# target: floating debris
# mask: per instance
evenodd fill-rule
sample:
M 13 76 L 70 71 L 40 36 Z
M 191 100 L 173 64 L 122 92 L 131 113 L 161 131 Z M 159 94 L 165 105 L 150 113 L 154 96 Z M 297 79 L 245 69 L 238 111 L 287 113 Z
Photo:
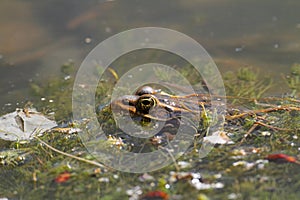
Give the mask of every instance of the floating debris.
M 178 161 L 178 166 L 182 169 L 186 168 L 191 167 L 191 163 L 190 162 L 182 161 Z
M 198 179 L 193 179 L 191 182 L 194 187 L 198 190 L 216 189 L 220 189 L 224 187 L 224 184 L 220 182 L 212 183 L 204 183 L 202 182 Z
M 153 176 L 152 176 L 147 173 L 142 174 L 144 175 L 139 176 L 139 181 L 143 182 L 150 181 L 151 181 L 155 180 Z
M 140 199 L 143 200 L 168 200 L 169 198 L 168 194 L 166 192 L 160 191 L 151 191 L 147 193 Z
M 201 177 L 202 176 L 198 173 L 182 172 L 177 172 L 171 171 L 170 174 L 169 182 L 172 183 L 176 182 L 180 180 L 191 180 L 195 178 L 200 179 Z
M 204 142 L 208 142 L 214 144 L 234 144 L 234 142 L 228 137 L 226 132 L 222 131 L 216 131 L 218 132 L 214 132 L 212 135 L 204 137 Z
M 84 40 L 84 41 L 86 44 L 90 44 L 92 42 L 92 38 L 88 37 L 87 36 Z
M 259 159 L 259 160 L 254 161 L 256 162 L 239 161 L 233 163 L 232 165 L 235 167 L 239 166 L 243 167 L 247 170 L 249 170 L 256 166 L 257 166 L 258 169 L 263 169 L 265 165 L 268 161 Z
M 32 136 L 37 133 L 42 133 L 56 126 L 57 126 L 56 122 L 47 118 L 42 114 L 36 111 L 36 109 L 16 109 L 16 111 L 7 114 L 0 117 L 0 138 L 6 140 L 14 141 L 19 140 L 26 140 L 31 139 Z
M 69 172 L 65 172 L 63 173 L 62 173 L 56 177 L 54 181 L 57 183 L 63 183 L 70 179 L 71 175 Z
M 295 157 L 289 156 L 285 154 L 280 153 L 278 154 L 271 154 L 266 157 L 267 160 L 274 162 L 285 163 L 283 162 L 293 163 L 300 164 L 300 163 Z
M 98 179 L 99 182 L 103 182 L 108 183 L 109 182 L 109 178 L 105 177 L 102 177 Z
M 237 199 L 241 197 L 241 195 L 236 193 L 230 193 L 227 198 L 231 200 Z
M 126 193 L 129 197 L 130 196 L 129 200 L 138 200 L 140 195 L 142 194 L 142 191 L 140 186 L 137 186 L 133 187 L 133 188 L 126 191 Z

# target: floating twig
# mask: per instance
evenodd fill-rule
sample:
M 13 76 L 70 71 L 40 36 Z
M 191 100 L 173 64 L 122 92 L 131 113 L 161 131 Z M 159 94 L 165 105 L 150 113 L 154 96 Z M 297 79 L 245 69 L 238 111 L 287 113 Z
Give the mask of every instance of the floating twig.
M 300 111 L 300 107 L 290 106 L 278 106 L 278 107 L 256 110 L 250 111 L 235 115 L 229 116 L 231 115 L 227 116 L 226 117 L 227 120 L 231 120 L 241 118 L 248 116 L 256 115 L 257 114 L 262 113 L 266 113 L 278 111 Z
M 36 139 L 41 143 L 53 151 L 63 155 L 80 161 L 93 165 L 104 168 L 108 168 L 100 163 L 93 161 L 89 160 L 79 157 L 73 155 L 59 150 L 51 146 L 39 138 L 35 136 L 33 137 Z

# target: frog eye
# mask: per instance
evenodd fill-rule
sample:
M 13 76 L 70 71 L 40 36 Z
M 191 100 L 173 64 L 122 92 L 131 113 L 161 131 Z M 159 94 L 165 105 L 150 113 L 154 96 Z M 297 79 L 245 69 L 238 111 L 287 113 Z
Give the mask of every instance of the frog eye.
M 155 92 L 155 91 L 152 87 L 148 86 L 143 86 L 141 87 L 137 90 L 135 94 L 140 96 L 146 94 L 154 94 Z
M 151 96 L 143 96 L 139 98 L 137 103 L 136 107 L 139 112 L 145 113 L 149 113 L 149 110 L 154 107 L 155 107 L 157 103 L 157 99 L 155 97 Z

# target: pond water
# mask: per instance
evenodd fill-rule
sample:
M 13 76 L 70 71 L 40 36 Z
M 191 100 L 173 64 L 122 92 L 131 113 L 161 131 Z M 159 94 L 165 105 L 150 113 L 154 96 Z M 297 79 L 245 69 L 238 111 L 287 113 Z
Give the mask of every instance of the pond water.
M 231 70 L 236 71 L 241 67 L 250 67 L 259 71 L 262 76 L 270 76 L 274 81 L 275 89 L 269 91 L 269 95 L 281 95 L 287 91 L 283 76 L 290 72 L 290 67 L 295 63 L 300 63 L 300 1 L 292 0 L 239 1 L 235 0 L 174 0 L 170 1 L 152 0 L 90 0 L 84 1 L 76 0 L 28 1 L 14 0 L 1 0 L 0 5 L 0 115 L 13 111 L 19 106 L 23 106 L 27 101 L 37 101 L 30 91 L 31 83 L 47 83 L 59 74 L 63 64 L 72 60 L 77 70 L 81 63 L 91 50 L 104 40 L 120 32 L 130 29 L 141 27 L 162 27 L 172 29 L 183 33 L 193 38 L 205 48 L 216 64 L 222 75 Z M 240 199 L 231 195 L 242 193 L 241 197 L 252 196 L 244 191 L 256 191 L 259 185 L 261 193 L 258 197 L 266 199 L 275 199 L 277 194 L 281 194 L 277 199 L 281 199 L 282 195 L 294 193 L 297 199 L 299 184 L 299 162 L 294 165 L 269 165 L 261 171 L 259 177 L 255 167 L 245 172 L 232 170 L 232 150 L 230 146 L 225 148 L 227 155 L 223 153 L 224 149 L 216 149 L 208 159 L 193 158 L 192 172 L 199 171 L 209 174 L 213 172 L 226 174 L 222 180 L 230 187 L 220 190 L 208 190 L 208 196 L 219 196 L 215 199 L 224 199 L 224 190 L 228 199 Z M 56 161 L 57 157 L 48 152 L 45 157 L 43 151 L 36 154 L 37 158 L 46 158 L 35 163 L 35 158 L 28 161 L 34 163 L 34 167 L 23 165 L 22 171 L 14 174 L 8 170 L 0 170 L 0 183 L 5 179 L 0 187 L 0 196 L 10 194 L 14 197 L 15 191 L 9 189 L 16 185 L 20 188 L 19 197 L 25 196 L 31 191 L 31 195 L 36 198 L 49 195 L 59 199 L 56 195 L 64 194 L 66 198 L 69 192 L 74 191 L 56 185 L 53 181 L 57 174 L 67 170 L 56 166 L 77 166 L 69 160 L 62 164 Z M 106 192 L 110 193 L 113 199 L 116 191 L 126 188 L 129 180 L 133 186 L 139 181 L 145 185 L 149 185 L 136 176 L 132 180 L 129 174 L 119 173 L 120 179 L 116 178 L 116 174 L 110 173 L 112 186 L 103 181 L 103 177 L 89 168 L 85 165 L 78 172 L 86 182 L 74 181 L 70 187 L 76 192 L 72 195 L 80 194 L 86 198 L 86 193 L 105 196 Z M 250 142 L 249 153 L 257 149 L 258 154 L 249 158 L 248 162 L 263 158 L 264 153 L 283 152 L 293 155 L 299 154 L 299 131 L 289 135 L 285 135 L 281 138 L 275 134 L 270 137 L 258 137 Z M 70 136 L 71 140 L 64 138 L 57 146 L 63 145 L 61 149 L 74 153 L 81 143 Z M 190 194 L 180 183 L 171 187 L 180 193 Z M 39 174 L 38 181 L 40 185 L 31 184 L 35 174 Z M 296 117 L 292 117 L 287 114 L 286 118 L 294 120 L 295 127 L 299 127 Z M 51 135 L 45 135 L 44 141 L 55 141 Z M 265 146 L 270 146 L 271 150 L 260 150 Z M 24 170 L 27 180 L 20 178 Z M 169 174 L 168 169 L 160 171 L 164 174 Z M 288 143 L 289 140 L 296 141 L 293 146 Z M 1 190 L 4 186 L 8 188 L 5 193 Z M 265 163 L 255 163 L 263 168 Z M 90 183 L 90 177 L 95 177 L 94 182 Z M 293 113 L 299 120 L 299 113 Z M 40 170 L 32 171 L 38 165 Z M 219 158 L 220 162 L 210 162 Z M 88 178 L 81 174 L 87 172 Z M 95 188 L 101 182 L 101 188 Z M 158 186 L 162 180 L 158 178 Z M 264 151 L 261 156 L 258 151 Z M 246 199 L 259 199 L 254 197 Z M 64 137 L 59 133 L 58 137 Z M 75 172 L 72 176 L 76 177 Z
M 300 14 L 299 10 L 300 2 L 294 0 L 282 1 L 278 0 L 254 1 L 249 2 L 232 0 L 221 1 L 217 0 L 210 1 L 206 0 L 175 0 L 171 3 L 166 1 L 152 0 L 153 1 L 141 0 L 104 1 L 93 0 L 85 1 L 57 0 L 49 2 L 45 1 L 27 1 L 11 0 L 0 2 L 0 88 L 0 106 L 4 112 L 15 108 L 16 104 L 31 100 L 28 90 L 30 82 L 36 80 L 46 80 L 57 75 L 61 65 L 71 59 L 78 67 L 88 53 L 100 42 L 115 34 L 132 28 L 150 26 L 170 28 L 186 34 L 198 41 L 210 54 L 221 72 L 245 66 L 251 66 L 258 69 L 264 74 L 268 74 L 274 78 L 278 85 L 276 92 L 281 93 L 285 89 L 281 87 L 282 82 L 281 75 L 287 73 L 292 63 L 299 62 L 300 42 Z

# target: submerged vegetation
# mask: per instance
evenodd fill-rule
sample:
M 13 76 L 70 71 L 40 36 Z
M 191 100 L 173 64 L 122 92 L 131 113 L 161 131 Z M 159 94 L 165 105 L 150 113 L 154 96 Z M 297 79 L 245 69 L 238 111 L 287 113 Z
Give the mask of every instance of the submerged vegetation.
M 224 133 L 221 138 L 227 142 L 219 142 L 211 152 L 204 158 L 200 159 L 198 150 L 204 140 L 198 138 L 189 151 L 172 164 L 157 171 L 141 174 L 133 174 L 117 171 L 106 167 L 99 163 L 87 152 L 78 135 L 78 124 L 71 121 L 71 102 L 72 88 L 75 72 L 73 63 L 68 63 L 62 66 L 62 75 L 54 80 L 41 84 L 32 84 L 32 93 L 38 98 L 33 104 L 45 113 L 55 112 L 56 120 L 62 123 L 62 127 L 51 130 L 43 134 L 39 134 L 29 141 L 0 141 L 0 178 L 0 196 L 14 199 L 102 199 L 106 200 L 125 199 L 195 199 L 199 200 L 216 199 L 298 199 L 300 195 L 300 166 L 298 160 L 300 160 L 300 122 L 300 64 L 292 65 L 291 72 L 285 79 L 290 90 L 282 97 L 267 97 L 266 92 L 273 84 L 271 79 L 259 77 L 251 68 L 241 68 L 236 74 L 232 73 L 226 74 L 224 78 L 227 96 L 228 106 L 225 122 Z M 103 81 L 99 87 L 95 98 L 101 98 L 111 90 L 111 81 L 115 81 L 116 75 L 112 72 L 107 72 L 109 79 Z M 116 149 L 128 145 L 117 135 L 111 135 L 103 145 L 105 148 Z M 202 114 L 203 122 L 211 123 L 212 113 L 208 111 Z

